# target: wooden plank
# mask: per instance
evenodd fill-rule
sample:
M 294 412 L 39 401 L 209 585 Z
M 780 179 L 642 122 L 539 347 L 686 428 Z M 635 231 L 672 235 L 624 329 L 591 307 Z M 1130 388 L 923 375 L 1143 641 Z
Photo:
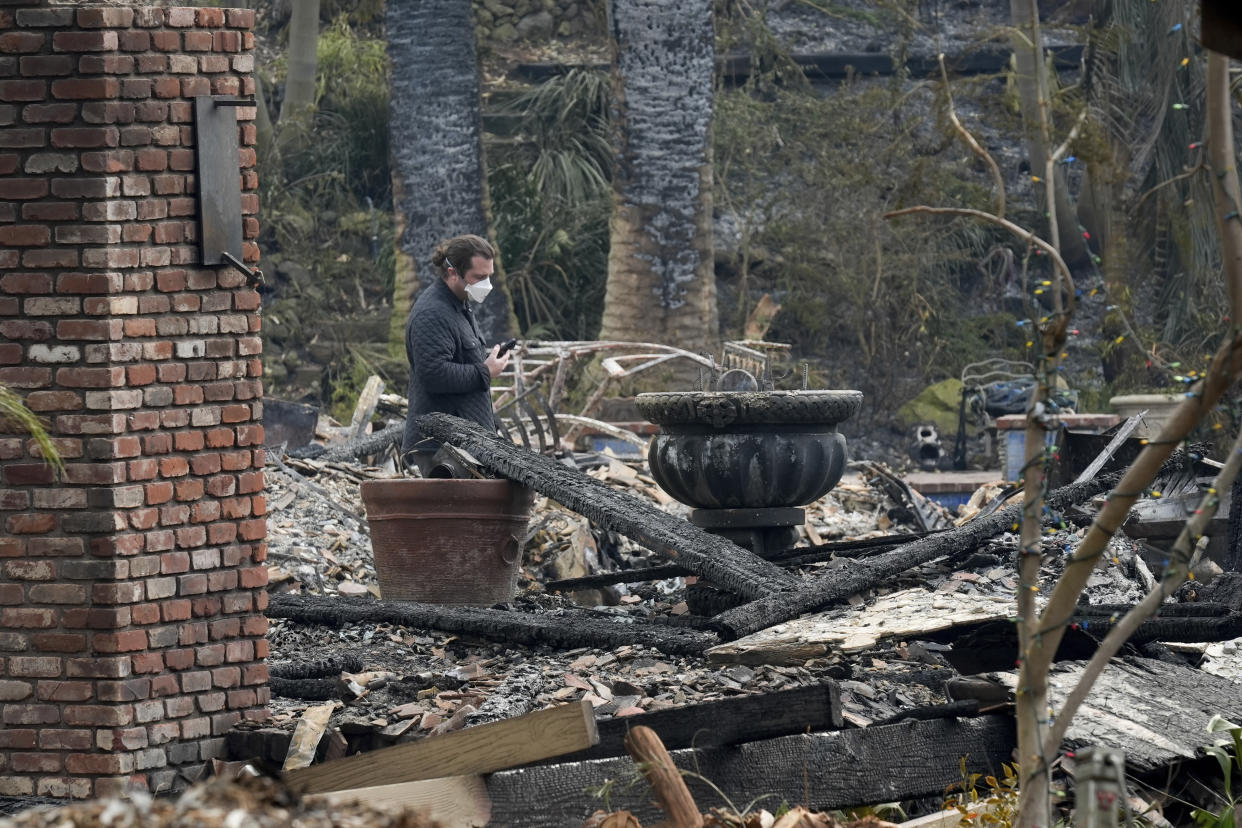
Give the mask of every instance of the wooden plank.
M 1158 770 L 1177 760 L 1203 757 L 1203 747 L 1209 743 L 1206 725 L 1215 713 L 1235 722 L 1242 718 L 1242 684 L 1188 667 L 1147 659 L 1115 659 L 1104 671 L 1066 732 L 1065 747 L 1072 749 L 1093 745 L 1125 751 L 1127 769 L 1137 774 Z M 1057 710 L 1081 676 L 1084 662 L 1060 662 L 1050 672 L 1050 704 Z M 1016 687 L 1016 672 L 991 674 L 1011 688 Z
M 374 413 L 384 388 L 384 381 L 378 375 L 371 375 L 368 379 L 358 398 L 348 431 L 348 439 L 352 441 L 363 437 Z
M 919 588 L 913 588 L 881 597 L 861 611 L 846 609 L 830 611 L 783 623 L 731 642 L 707 650 L 709 660 L 719 663 L 767 664 L 785 665 L 798 664 L 833 652 L 856 653 L 872 648 L 882 639 L 895 637 L 916 638 L 957 626 L 1007 618 L 1015 615 L 1016 607 L 1013 596 L 975 595 L 937 592 Z
M 598 722 L 599 744 L 589 749 L 548 761 L 560 763 L 624 756 L 626 752 L 624 741 L 627 732 L 637 726 L 645 726 L 657 732 L 668 749 L 721 746 L 802 733 L 839 729 L 844 726 L 839 685 L 829 679 L 824 684 L 770 693 L 741 696 L 637 715 L 608 719 Z
M 287 773 L 284 780 L 292 789 L 305 793 L 318 793 L 458 775 L 488 773 L 587 748 L 597 743 L 598 736 L 590 702 L 582 701 L 539 711 L 520 717 L 482 725 L 439 736 L 434 736 Z
M 740 808 L 749 803 L 774 811 L 783 801 L 820 809 L 833 809 L 942 794 L 946 786 L 960 779 L 960 760 L 965 757 L 967 771 L 999 775 L 1016 744 L 1012 716 L 989 716 L 972 719 L 946 719 L 783 737 L 732 746 L 671 751 L 676 766 L 710 780 Z M 493 824 L 519 828 L 543 828 L 550 825 L 581 825 L 593 811 L 606 805 L 588 792 L 611 781 L 608 808 L 630 810 L 644 825 L 662 818 L 646 785 L 628 785 L 636 773 L 632 759 L 623 757 L 568 764 L 541 765 L 500 772 L 487 777 Z M 719 794 L 693 776 L 687 782 L 696 802 L 705 810 L 724 804 Z
M 487 825 L 491 817 L 492 806 L 483 778 L 478 775 L 465 775 L 351 789 L 307 796 L 308 801 L 324 801 L 334 804 L 362 803 L 381 806 L 399 806 L 413 809 L 426 815 L 444 828 L 474 828 Z

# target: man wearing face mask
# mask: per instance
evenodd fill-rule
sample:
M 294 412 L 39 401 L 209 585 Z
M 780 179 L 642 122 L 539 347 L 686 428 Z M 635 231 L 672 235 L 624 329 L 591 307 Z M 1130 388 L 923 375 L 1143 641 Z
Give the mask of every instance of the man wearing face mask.
M 490 390 L 491 380 L 503 371 L 511 356 L 499 353 L 500 345 L 488 349 L 473 313 L 472 304 L 481 304 L 491 289 L 495 250 L 487 240 L 476 235 L 461 235 L 439 244 L 431 260 L 440 278 L 421 292 L 410 314 L 405 331 L 406 352 L 411 368 L 408 390 L 409 410 L 401 453 L 427 477 L 440 444 L 420 434 L 415 422 L 420 415 L 441 411 L 479 423 L 489 430 L 496 429 Z

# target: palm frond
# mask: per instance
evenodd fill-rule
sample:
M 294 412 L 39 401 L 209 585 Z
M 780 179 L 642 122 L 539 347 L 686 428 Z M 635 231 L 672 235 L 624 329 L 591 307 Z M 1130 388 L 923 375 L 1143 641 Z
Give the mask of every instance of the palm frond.
M 0 425 L 5 431 L 28 434 L 35 442 L 44 461 L 53 468 L 58 476 L 64 473 L 63 461 L 42 420 L 26 406 L 22 398 L 6 386 L 0 386 Z

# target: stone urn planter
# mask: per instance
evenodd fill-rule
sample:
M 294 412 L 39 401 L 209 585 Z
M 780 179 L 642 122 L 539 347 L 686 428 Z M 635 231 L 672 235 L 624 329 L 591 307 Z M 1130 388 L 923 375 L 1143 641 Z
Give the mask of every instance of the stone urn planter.
M 661 427 L 648 452 L 652 476 L 670 496 L 693 507 L 691 522 L 748 546 L 758 554 L 789 546 L 806 517 L 801 507 L 822 497 L 840 481 L 846 461 L 845 440 L 836 425 L 857 413 L 862 404 L 862 392 L 849 390 L 803 391 L 710 391 L 649 393 L 637 395 L 636 403 L 642 416 Z
M 1172 417 L 1175 411 L 1184 399 L 1183 395 L 1153 393 L 1117 396 L 1110 398 L 1109 405 L 1123 420 L 1146 411 L 1143 420 L 1133 433 L 1133 436 L 1148 439 L 1156 439 L 1163 428 Z

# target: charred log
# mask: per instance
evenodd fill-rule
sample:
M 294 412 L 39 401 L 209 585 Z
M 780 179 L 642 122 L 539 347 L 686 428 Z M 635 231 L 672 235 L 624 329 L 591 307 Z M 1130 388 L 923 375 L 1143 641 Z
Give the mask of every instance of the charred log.
M 288 451 L 289 456 L 304 459 L 315 459 L 323 461 L 347 461 L 382 454 L 394 446 L 400 445 L 404 435 L 404 421 L 387 426 L 380 431 L 349 442 L 342 445 L 326 449 L 322 446 L 310 445 Z
M 1161 617 L 1144 621 L 1128 640 L 1132 645 L 1156 641 L 1194 643 L 1224 641 L 1242 636 L 1242 612 L 1220 617 Z M 1094 617 L 1078 619 L 1074 621 L 1095 636 L 1104 637 L 1122 616 L 1118 615 L 1114 617 Z
M 479 425 L 445 414 L 431 414 L 418 419 L 422 433 L 469 452 L 482 466 L 546 495 L 603 527 L 625 535 L 721 587 L 750 598 L 773 594 L 797 584 L 796 579 L 778 566 L 674 516 L 547 457 L 495 438 Z
M 645 646 L 673 655 L 696 655 L 719 642 L 712 634 L 635 622 L 612 622 L 576 613 L 554 616 L 481 608 L 453 607 L 405 602 L 392 602 L 305 595 L 273 595 L 267 613 L 269 618 L 285 618 L 299 622 L 327 625 L 391 623 L 417 629 L 433 629 L 496 641 L 533 646 L 548 646 L 560 648 L 595 647 L 610 649 L 627 644 Z
M 295 661 L 270 664 L 269 671 L 271 678 L 291 680 L 334 677 L 343 672 L 355 673 L 363 671 L 364 666 L 361 658 L 355 655 L 344 655 L 346 656 L 318 659 L 311 661 Z
M 268 684 L 273 695 L 288 698 L 301 699 L 311 701 L 325 701 L 343 698 L 341 680 L 334 678 L 306 678 L 288 679 L 271 677 Z
M 865 557 L 882 553 L 898 545 L 923 537 L 926 533 L 909 535 L 896 535 L 858 540 L 834 542 L 804 547 L 796 547 L 781 551 L 767 559 L 786 567 L 791 567 L 826 561 L 836 557 Z M 545 587 L 551 591 L 571 591 L 600 587 L 622 583 L 634 583 L 660 580 L 694 574 L 690 569 L 674 565 L 663 565 L 630 570 L 601 573 L 594 575 L 548 582 Z

